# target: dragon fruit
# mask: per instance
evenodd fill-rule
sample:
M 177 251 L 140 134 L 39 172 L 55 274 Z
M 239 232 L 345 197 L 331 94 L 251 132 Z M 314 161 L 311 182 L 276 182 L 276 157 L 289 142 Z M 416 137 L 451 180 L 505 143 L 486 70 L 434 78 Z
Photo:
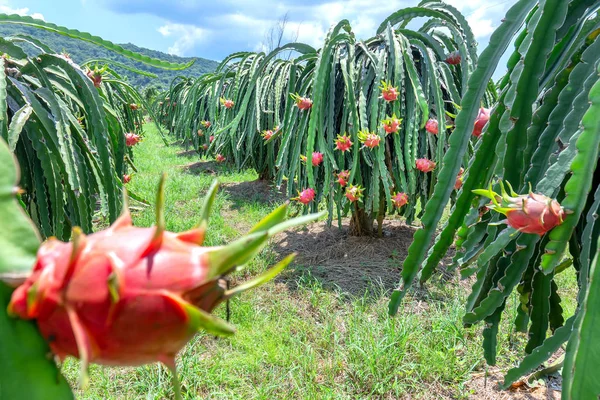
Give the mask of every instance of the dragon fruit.
M 215 159 L 217 163 L 223 163 L 226 159 L 223 155 L 219 154 L 216 154 Z
M 455 190 L 457 191 L 462 187 L 463 183 L 463 178 L 464 168 L 461 167 L 456 179 L 454 187 Z
M 313 167 L 314 166 L 319 166 L 323 161 L 323 154 L 319 152 L 313 152 L 312 155 L 312 159 L 311 159 Z
M 142 138 L 138 135 L 134 133 L 126 133 L 125 136 L 126 142 L 126 146 L 131 147 L 139 143 L 141 139 Z
M 265 130 L 264 132 L 263 130 L 262 136 L 265 141 L 267 141 L 271 139 L 273 137 L 274 133 L 272 130 Z
M 382 93 L 382 97 L 385 101 L 390 102 L 394 101 L 398 99 L 398 92 L 397 88 L 392 86 L 390 83 L 383 81 L 382 80 L 381 85 L 379 88 L 380 89 Z
M 103 76 L 103 72 L 105 72 L 106 68 L 101 69 L 95 68 L 94 69 L 94 70 L 89 69 L 86 71 L 86 75 L 91 79 L 95 87 L 98 88 L 101 86 Z
M 474 129 L 472 133 L 473 136 L 478 137 L 482 134 L 483 130 L 489 121 L 490 117 L 490 110 L 482 107 L 480 109 L 477 117 L 474 124 Z
M 343 152 L 348 151 L 351 149 L 353 143 L 352 142 L 349 136 L 345 135 L 338 135 L 336 141 L 335 139 L 336 149 L 341 151 Z
M 202 120 L 204 121 L 201 121 L 201 125 L 206 129 L 207 129 L 211 126 L 211 122 L 206 120 Z
M 233 100 L 230 99 L 220 98 L 220 101 L 223 106 L 228 109 L 230 109 L 234 107 L 234 103 Z
M 398 119 L 395 114 L 390 117 L 382 121 L 383 126 L 386 133 L 386 134 L 397 133 L 399 129 L 401 121 L 401 119 Z
M 208 144 L 204 144 L 201 146 L 204 151 L 207 151 L 209 147 Z
M 355 186 L 355 185 L 350 184 L 346 189 L 345 195 L 350 202 L 353 202 L 360 201 L 363 195 L 364 188 L 363 188 L 359 185 Z
M 299 158 L 300 158 L 301 162 L 304 164 L 306 164 L 307 160 L 307 157 L 306 156 L 301 154 Z
M 343 170 L 336 175 L 337 179 L 337 182 L 341 185 L 339 186 L 344 187 L 347 185 L 350 175 L 350 171 L 348 170 Z
M 203 137 L 204 135 L 204 133 L 202 129 L 198 129 L 197 133 L 199 137 Z
M 124 173 L 122 180 L 123 184 L 126 184 L 130 182 L 131 180 L 131 175 L 125 174 Z
M 285 229 L 316 219 L 317 215 L 302 217 L 282 223 L 286 213 L 286 203 L 264 219 L 246 236 L 226 246 L 203 247 L 210 207 L 214 202 L 217 185 L 213 184 L 206 199 L 199 226 L 189 231 L 177 234 L 165 230 L 164 211 L 164 177 L 158 193 L 156 227 L 134 228 L 128 209 L 109 229 L 85 236 L 78 227 L 74 229 L 72 242 L 67 243 L 51 238 L 41 246 L 32 273 L 13 293 L 7 312 L 12 316 L 35 321 L 42 335 L 48 342 L 51 350 L 61 361 L 69 355 L 81 359 L 80 387 L 85 387 L 87 382 L 87 367 L 90 362 L 107 365 L 134 366 L 160 361 L 172 370 L 176 399 L 182 398 L 175 368 L 175 356 L 200 329 L 216 335 L 231 335 L 235 330 L 230 324 L 210 314 L 217 305 L 235 295 L 269 281 L 293 259 L 293 255 L 287 257 L 270 270 L 246 284 L 227 290 L 222 277 L 239 269 L 256 255 L 267 242 L 268 238 Z
M 307 110 L 311 108 L 312 108 L 313 103 L 311 99 L 307 97 L 301 97 L 296 93 L 294 94 L 290 94 L 291 98 L 296 102 L 296 106 L 297 106 L 299 110 Z
M 139 109 L 139 106 L 137 104 L 133 103 L 132 102 L 129 106 L 132 111 L 135 111 Z
M 447 63 L 451 65 L 457 65 L 461 63 L 461 55 L 459 51 L 455 51 L 453 52 L 448 54 L 445 60 L 446 62 Z
M 436 166 L 435 162 L 425 158 L 421 158 L 423 159 L 417 159 L 416 162 L 416 168 L 421 171 L 425 173 L 426 173 L 430 172 L 434 170 Z
M 212 143 L 214 141 L 215 137 L 212 135 L 210 136 L 209 137 L 209 143 Z
M 381 138 L 380 136 L 374 133 L 369 132 L 365 131 L 359 131 L 358 134 L 359 141 L 369 148 L 374 148 L 378 146 L 379 146 Z
M 427 132 L 432 134 L 437 135 L 439 131 L 439 127 L 438 129 L 439 124 L 437 120 L 435 119 L 429 119 L 426 124 L 425 127 L 425 128 Z
M 528 195 L 519 195 L 513 191 L 511 185 L 507 182 L 511 194 L 508 195 L 502 182 L 500 182 L 501 196 L 492 191 L 491 184 L 489 189 L 481 189 L 473 190 L 474 193 L 492 199 L 492 204 L 487 205 L 487 208 L 501 213 L 506 215 L 508 225 L 521 232 L 526 233 L 536 234 L 541 236 L 562 223 L 565 213 L 559 202 L 546 196 L 534 193 L 530 191 Z
M 398 192 L 400 193 L 395 193 L 392 197 L 392 201 L 393 205 L 397 208 L 401 208 L 402 207 L 408 203 L 408 196 L 407 194 L 403 192 Z
M 305 205 L 307 205 L 312 202 L 315 198 L 316 193 L 314 189 L 310 188 L 307 188 L 300 192 L 299 193 L 298 197 L 293 198 L 291 199 L 299 202 Z

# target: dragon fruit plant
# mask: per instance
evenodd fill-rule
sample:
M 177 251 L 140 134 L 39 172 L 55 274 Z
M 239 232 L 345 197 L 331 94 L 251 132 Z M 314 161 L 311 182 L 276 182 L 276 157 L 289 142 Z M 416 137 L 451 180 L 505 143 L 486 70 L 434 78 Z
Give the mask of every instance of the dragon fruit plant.
M 207 230 L 209 213 L 217 191 L 216 181 L 209 189 L 198 226 L 186 232 L 174 233 L 165 230 L 164 199 L 164 175 L 160 182 L 156 205 L 157 219 L 156 226 L 148 228 L 134 228 L 127 206 L 118 220 L 107 229 L 87 236 L 78 228 L 74 229 L 71 243 L 50 239 L 39 248 L 33 271 L 13 293 L 7 312 L 13 317 L 35 321 L 43 337 L 48 341 L 51 350 L 60 360 L 70 356 L 81 359 L 80 387 L 86 388 L 88 363 L 121 366 L 134 366 L 161 361 L 172 371 L 176 399 L 182 399 L 175 366 L 175 356 L 199 330 L 222 336 L 234 334 L 234 328 L 228 323 L 212 315 L 211 311 L 225 300 L 271 280 L 295 257 L 291 254 L 262 275 L 229 290 L 222 284 L 225 276 L 241 268 L 254 257 L 273 235 L 283 230 L 316 219 L 318 215 L 305 216 L 284 222 L 288 204 L 281 206 L 256 225 L 248 235 L 225 246 L 209 247 L 202 246 Z
M 600 383 L 595 372 L 600 366 L 597 336 L 600 331 L 600 267 L 599 263 L 600 223 L 600 41 L 597 25 L 598 2 L 585 2 L 574 8 L 574 1 L 516 1 L 491 37 L 470 77 L 443 158 L 438 159 L 437 182 L 421 216 L 422 227 L 415 234 L 402 268 L 401 282 L 390 298 L 389 311 L 393 316 L 417 277 L 423 285 L 443 263 L 447 269 L 459 269 L 462 278 L 473 280 L 472 290 L 467 299 L 463 321 L 465 326 L 481 325 L 483 332 L 483 354 L 487 365 L 495 365 L 500 324 L 508 317 L 525 340 L 522 360 L 507 372 L 500 386 L 505 389 L 537 370 L 543 370 L 549 358 L 563 347 L 566 353 L 553 367 L 562 371 L 562 400 L 597 399 L 600 394 Z M 499 81 L 497 102 L 490 104 L 485 90 L 501 59 L 508 59 L 506 74 Z M 578 278 L 577 293 L 561 279 L 566 270 Z M 560 304 L 566 296 L 577 307 L 567 313 Z M 442 261 L 452 246 L 454 258 L 448 265 Z M 443 211 L 452 205 L 448 220 L 441 223 Z M 509 307 L 509 298 L 517 303 Z

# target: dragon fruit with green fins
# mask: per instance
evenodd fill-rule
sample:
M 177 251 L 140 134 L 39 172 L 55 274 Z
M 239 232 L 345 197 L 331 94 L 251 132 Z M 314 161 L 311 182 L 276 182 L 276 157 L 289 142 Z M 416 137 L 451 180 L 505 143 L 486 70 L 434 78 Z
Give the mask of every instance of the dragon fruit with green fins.
M 534 193 L 530 190 L 528 194 L 524 195 L 520 195 L 514 192 L 510 184 L 507 182 L 510 192 L 510 196 L 506 191 L 503 183 L 500 181 L 500 186 L 502 195 L 495 193 L 491 188 L 473 190 L 473 193 L 492 199 L 492 204 L 487 205 L 487 208 L 504 214 L 507 218 L 506 223 L 513 228 L 523 233 L 535 234 L 542 236 L 549 231 L 563 222 L 565 212 L 560 204 L 555 200 L 543 195 Z
M 162 361 L 172 372 L 175 398 L 182 399 L 175 366 L 175 356 L 200 329 L 215 335 L 232 335 L 235 329 L 228 323 L 210 314 L 217 305 L 237 294 L 271 280 L 294 258 L 290 255 L 261 275 L 232 289 L 226 289 L 223 278 L 246 264 L 265 246 L 269 238 L 283 230 L 315 220 L 321 215 L 314 214 L 285 221 L 288 204 L 279 207 L 254 227 L 248 235 L 224 246 L 202 247 L 208 225 L 208 217 L 216 196 L 217 182 L 213 183 L 206 197 L 198 227 L 186 232 L 176 233 L 165 231 L 164 204 L 164 175 L 160 182 L 156 205 L 157 225 L 149 228 L 134 227 L 127 206 L 119 219 L 109 229 L 85 236 L 78 227 L 73 230 L 72 242 L 67 243 L 51 238 L 41 246 L 32 272 L 13 293 L 8 309 L 10 315 L 24 319 L 35 320 L 43 337 L 48 341 L 51 350 L 61 361 L 69 355 L 81 359 L 80 387 L 86 388 L 88 363 L 118 366 L 133 366 Z

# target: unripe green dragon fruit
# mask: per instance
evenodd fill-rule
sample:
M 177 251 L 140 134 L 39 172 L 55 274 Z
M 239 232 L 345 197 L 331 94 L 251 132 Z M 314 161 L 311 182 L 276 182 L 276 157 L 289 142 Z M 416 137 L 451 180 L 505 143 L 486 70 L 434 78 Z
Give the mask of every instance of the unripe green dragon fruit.
M 541 236 L 562 223 L 565 213 L 559 202 L 544 195 L 534 193 L 530 190 L 529 194 L 525 195 L 517 195 L 507 181 L 511 195 L 509 196 L 504 187 L 504 183 L 500 182 L 500 186 L 502 193 L 501 197 L 490 188 L 473 190 L 474 193 L 480 195 L 490 198 L 493 204 L 486 206 L 488 208 L 506 215 L 508 225 L 521 232 L 526 233 L 536 234 Z
M 232 335 L 234 327 L 210 313 L 218 304 L 241 292 L 267 282 L 279 273 L 295 256 L 290 255 L 264 274 L 228 291 L 222 278 L 243 266 L 266 244 L 269 237 L 288 228 L 316 219 L 320 215 L 309 215 L 284 222 L 288 204 L 281 206 L 255 226 L 248 235 L 226 246 L 202 247 L 208 224 L 207 219 L 217 191 L 216 181 L 208 192 L 198 227 L 182 234 L 165 231 L 164 212 L 164 176 L 158 190 L 156 227 L 134 228 L 128 210 L 108 229 L 86 236 L 78 228 L 74 229 L 72 242 L 67 243 L 51 238 L 40 247 L 32 274 L 14 292 L 8 308 L 9 314 L 25 319 L 34 319 L 54 354 L 62 359 L 70 355 L 81 359 L 81 385 L 85 387 L 87 366 L 89 362 L 107 365 L 133 366 L 160 361 L 173 371 L 176 397 L 181 398 L 175 367 L 175 356 L 200 329 L 216 335 Z

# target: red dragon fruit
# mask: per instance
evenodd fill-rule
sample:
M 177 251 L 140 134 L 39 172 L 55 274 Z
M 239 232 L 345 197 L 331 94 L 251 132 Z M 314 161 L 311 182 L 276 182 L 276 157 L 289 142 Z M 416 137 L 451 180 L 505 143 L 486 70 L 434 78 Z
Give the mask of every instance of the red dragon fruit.
M 91 79 L 95 87 L 98 88 L 101 86 L 103 74 L 106 70 L 106 68 L 98 69 L 99 68 L 94 68 L 94 70 L 89 69 L 86 71 L 86 75 Z
M 131 175 L 125 174 L 124 173 L 122 180 L 123 184 L 126 184 L 130 182 L 131 180 Z
M 459 51 L 455 51 L 453 52 L 448 54 L 445 60 L 446 62 L 447 63 L 451 65 L 457 65 L 461 63 L 461 55 Z
M 211 122 L 206 120 L 202 120 L 204 121 L 201 121 L 201 125 L 206 129 L 210 128 L 211 124 Z
M 300 192 L 299 193 L 298 197 L 293 198 L 291 199 L 299 202 L 305 205 L 307 205 L 313 201 L 314 201 L 316 193 L 314 189 L 310 188 L 307 188 Z
M 199 137 L 203 137 L 204 135 L 204 133 L 202 129 L 198 129 L 197 133 Z
M 381 96 L 385 101 L 390 102 L 394 101 L 398 99 L 398 92 L 397 88 L 392 86 L 390 83 L 383 81 L 382 80 L 381 85 L 379 88 L 381 90 L 382 96 Z
M 336 149 L 345 152 L 350 150 L 353 144 L 349 136 L 345 135 L 338 135 L 336 141 L 335 139 Z
M 132 111 L 135 111 L 139 109 L 139 106 L 137 104 L 133 103 L 132 102 L 129 106 Z
M 400 193 L 395 193 L 392 197 L 392 201 L 393 205 L 397 208 L 401 208 L 402 207 L 408 203 L 408 196 L 407 194 L 403 192 L 398 192 Z
M 223 163 L 226 159 L 223 155 L 219 154 L 216 154 L 215 159 L 217 163 Z
M 345 195 L 350 202 L 353 202 L 360 201 L 363 195 L 364 188 L 363 188 L 359 185 L 356 186 L 351 184 L 347 186 L 346 190 Z
M 369 132 L 365 131 L 359 131 L 358 134 L 359 141 L 365 145 L 363 146 L 365 146 L 372 149 L 378 146 L 379 146 L 381 138 L 380 136 L 374 133 Z
M 208 144 L 204 144 L 201 146 L 204 151 L 207 151 L 209 147 Z
M 69 355 L 81 359 L 80 386 L 85 387 L 87 382 L 87 367 L 90 362 L 118 366 L 134 366 L 161 361 L 172 370 L 176 399 L 182 399 L 175 368 L 175 356 L 200 329 L 216 335 L 231 335 L 235 330 L 230 324 L 210 314 L 217 305 L 235 295 L 269 281 L 293 259 L 293 255 L 287 257 L 266 273 L 238 287 L 227 290 L 222 277 L 239 269 L 256 255 L 273 235 L 291 226 L 296 226 L 315 219 L 316 215 L 288 221 L 283 225 L 287 204 L 280 207 L 262 221 L 246 236 L 226 246 L 203 247 L 210 208 L 214 201 L 217 185 L 213 184 L 206 199 L 199 227 L 179 234 L 165 231 L 164 211 L 164 177 L 160 186 L 157 204 L 157 225 L 146 229 L 134 227 L 128 210 L 108 229 L 86 236 L 77 227 L 73 231 L 73 241 L 67 243 L 51 238 L 40 247 L 33 270 L 27 279 L 13 292 L 8 311 L 12 316 L 35 321 L 43 337 L 48 341 L 51 351 L 62 361 Z
M 430 172 L 434 170 L 436 166 L 435 162 L 425 158 L 421 158 L 416 160 L 416 168 L 421 171 L 425 173 L 426 173 Z
M 474 124 L 474 129 L 472 133 L 473 136 L 478 137 L 482 134 L 483 130 L 489 121 L 490 117 L 490 110 L 482 107 L 480 109 L 477 117 Z
M 463 178 L 464 168 L 461 167 L 456 179 L 455 183 L 454 188 L 456 191 L 460 190 L 463 184 Z
M 439 124 L 437 120 L 435 119 L 429 119 L 426 124 L 425 127 L 426 131 L 434 135 L 437 135 L 439 131 L 439 127 L 438 129 Z
M 312 155 L 312 159 L 311 159 L 313 167 L 314 166 L 319 166 L 323 161 L 323 154 L 319 152 L 313 152 Z
M 337 181 L 340 185 L 341 187 L 345 187 L 347 184 L 350 177 L 350 171 L 348 170 L 343 170 L 336 175 L 337 179 Z
M 210 136 L 209 137 L 209 143 L 212 143 L 214 141 L 215 137 L 212 135 Z
M 263 130 L 262 136 L 265 141 L 267 141 L 271 139 L 273 137 L 274 133 L 272 130 L 265 130 L 264 132 Z
M 220 98 L 220 101 L 223 106 L 228 109 L 230 109 L 234 107 L 234 103 L 233 100 L 230 99 Z
M 487 205 L 487 208 L 501 213 L 506 215 L 508 225 L 521 232 L 526 233 L 536 234 L 541 236 L 562 223 L 565 213 L 560 204 L 555 200 L 543 195 L 534 193 L 530 191 L 528 195 L 519 195 L 515 193 L 509 183 L 507 182 L 511 195 L 508 195 L 502 182 L 500 182 L 501 196 L 492 191 L 491 184 L 489 189 L 481 189 L 473 190 L 474 193 L 492 199 L 492 204 Z
M 297 106 L 299 110 L 307 110 L 311 108 L 312 108 L 313 103 L 311 99 L 307 97 L 301 97 L 296 93 L 294 94 L 290 94 L 291 98 L 296 102 L 296 106 Z
M 401 119 L 398 119 L 395 114 L 390 117 L 382 121 L 383 126 L 386 133 L 386 134 L 397 133 L 399 130 Z
M 126 133 L 125 136 L 126 142 L 126 146 L 131 147 L 135 145 L 140 142 L 141 138 L 140 136 L 134 133 Z

